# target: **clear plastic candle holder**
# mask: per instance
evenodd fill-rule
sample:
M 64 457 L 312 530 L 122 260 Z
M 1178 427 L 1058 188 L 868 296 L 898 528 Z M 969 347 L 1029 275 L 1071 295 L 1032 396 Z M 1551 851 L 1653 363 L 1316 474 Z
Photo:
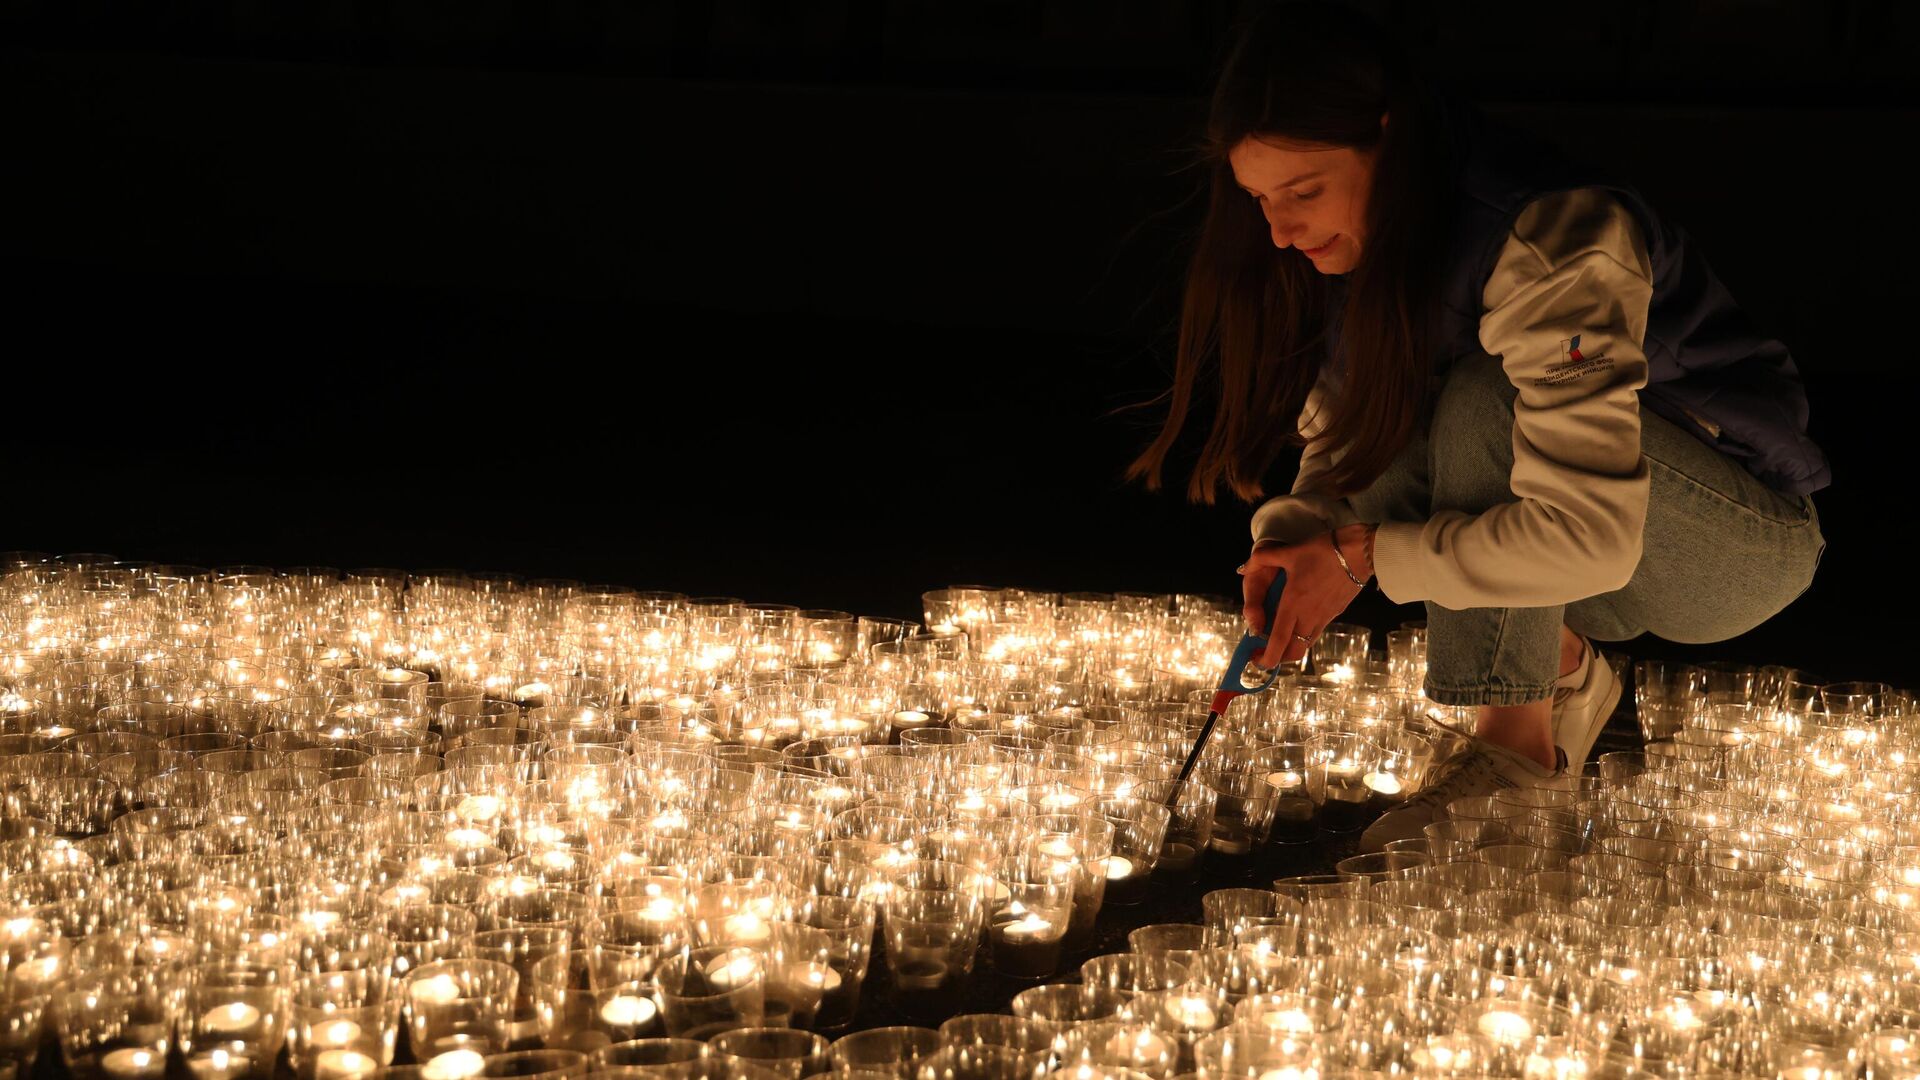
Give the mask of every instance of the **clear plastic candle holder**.
M 520 1049 L 538 1045 L 540 1037 L 534 974 L 536 965 L 550 958 L 559 958 L 564 964 L 571 957 L 573 935 L 568 929 L 554 927 L 534 926 L 481 931 L 474 935 L 469 951 L 474 958 L 506 964 L 518 975 L 512 1015 L 509 1021 L 508 1049 Z
M 500 961 L 458 957 L 416 967 L 406 985 L 406 1007 L 412 1051 L 416 1060 L 427 1066 L 442 1055 L 459 1053 L 483 1056 L 507 1051 L 510 1038 L 510 1027 L 519 997 L 519 972 L 511 965 Z M 444 1068 L 452 1069 L 471 1059 L 464 1057 L 451 1060 Z
M 1150 876 L 1158 862 L 1173 813 L 1164 804 L 1134 795 L 1112 795 L 1097 800 L 1095 808 L 1114 828 L 1112 848 L 1105 869 L 1107 880 L 1105 902 L 1122 906 L 1138 904 L 1150 893 Z
M 697 947 L 668 958 L 658 969 L 655 980 L 665 1026 L 670 1036 L 704 1040 L 724 1030 L 762 1026 L 765 1010 L 766 967 L 761 953 L 745 947 Z
M 940 1033 L 934 1028 L 895 1025 L 873 1028 L 843 1036 L 833 1042 L 830 1049 L 830 1059 L 835 1072 L 866 1071 L 889 1071 L 903 1080 L 911 1080 L 916 1076 L 919 1063 L 937 1053 L 943 1045 Z
M 1198 873 L 1200 859 L 1211 841 L 1216 794 L 1197 773 L 1181 785 L 1170 779 L 1145 781 L 1131 788 L 1130 795 L 1165 806 L 1169 811 L 1169 821 L 1160 854 L 1154 865 L 1154 873 L 1163 882 L 1185 882 Z
M 882 926 L 887 948 L 885 957 L 902 1012 L 914 1017 L 951 1015 L 968 987 L 985 923 L 987 902 L 991 895 L 992 879 L 961 865 L 916 861 L 892 877 L 884 897 Z
M 588 1068 L 588 1056 L 577 1051 L 562 1049 L 534 1049 L 491 1055 L 485 1058 L 479 1076 L 488 1080 L 507 1080 L 514 1077 L 520 1080 L 573 1080 L 586 1075 Z
M 1215 774 L 1208 782 L 1216 794 L 1213 828 L 1208 847 L 1209 863 L 1230 874 L 1249 875 L 1253 868 L 1252 854 L 1266 846 L 1274 828 L 1277 808 L 1282 798 L 1282 791 L 1268 780 L 1266 773 L 1223 772 Z
M 291 994 L 291 1020 L 286 1041 L 289 1063 L 302 1080 L 314 1080 L 320 1073 L 320 1058 L 332 1050 L 330 1072 L 338 1073 L 349 1055 L 356 1055 L 380 1067 L 391 1063 L 396 1047 L 401 1004 L 400 996 L 390 993 L 390 978 L 385 971 L 364 970 L 332 971 L 297 976 Z
M 589 1073 L 599 1075 L 682 1077 L 694 1063 L 709 1056 L 708 1044 L 696 1040 L 670 1037 L 654 1037 L 610 1044 L 589 1054 Z
M 191 1072 L 200 1080 L 272 1077 L 275 1060 L 285 1042 L 291 1015 L 292 973 L 285 967 L 216 960 L 187 969 L 179 1033 L 180 1049 Z
M 554 956 L 535 964 L 531 973 L 540 1041 L 548 1048 L 591 1053 L 614 1044 L 660 1036 L 665 1030 L 651 985 L 637 981 L 592 987 L 585 985 L 566 957 Z
M 76 1080 L 158 1080 L 165 1074 L 168 1055 L 173 1045 L 175 1009 L 170 1000 L 172 985 L 156 986 L 124 970 L 112 969 L 79 976 L 56 993 L 56 1027 L 64 1064 Z
M 758 1027 L 734 1029 L 717 1034 L 707 1043 L 713 1053 L 740 1059 L 769 1070 L 789 1080 L 799 1080 L 827 1071 L 831 1043 L 825 1037 L 806 1031 L 783 1027 Z
M 1368 774 L 1378 770 L 1379 748 L 1364 735 L 1353 731 L 1321 730 L 1309 742 L 1308 794 L 1319 807 L 1317 818 L 1321 831 L 1332 834 L 1349 834 L 1363 829 L 1373 817 L 1369 803 L 1371 790 L 1365 782 Z

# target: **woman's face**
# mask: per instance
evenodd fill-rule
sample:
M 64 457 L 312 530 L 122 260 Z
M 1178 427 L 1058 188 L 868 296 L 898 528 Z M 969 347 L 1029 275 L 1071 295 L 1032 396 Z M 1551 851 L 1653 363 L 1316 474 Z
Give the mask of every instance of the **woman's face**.
M 1344 274 L 1356 267 L 1365 239 L 1364 231 L 1375 151 L 1293 142 L 1273 136 L 1245 138 L 1229 152 L 1229 162 L 1237 182 L 1255 201 L 1266 218 L 1275 247 L 1299 249 L 1322 274 Z

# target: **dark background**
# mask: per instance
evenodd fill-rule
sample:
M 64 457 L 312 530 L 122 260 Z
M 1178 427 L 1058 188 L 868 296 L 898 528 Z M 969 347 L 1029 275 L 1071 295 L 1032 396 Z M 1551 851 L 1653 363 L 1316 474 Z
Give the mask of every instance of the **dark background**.
M 7 351 L 3 546 L 205 564 L 466 567 L 916 616 L 920 591 L 958 582 L 1095 590 L 1228 591 L 1246 546 L 1246 506 L 1198 508 L 1120 482 L 1156 413 L 1112 414 L 1164 387 L 1183 259 L 1203 174 L 1183 154 L 1238 4 L 1165 0 L 831 0 L 791 5 L 732 0 L 4 0 Z M 1837 479 L 1817 500 L 1830 546 L 1814 588 L 1767 626 L 1734 641 L 1685 649 L 1643 639 L 1626 651 L 1797 664 L 1824 678 L 1915 680 L 1912 443 L 1916 204 L 1906 162 L 1915 125 L 1920 9 L 1892 1 L 1645 0 L 1604 5 L 1445 2 L 1363 4 L 1493 113 L 1621 170 L 1698 239 L 1735 295 L 1795 351 Z M 1354 614 L 1378 626 L 1422 615 L 1369 593 Z

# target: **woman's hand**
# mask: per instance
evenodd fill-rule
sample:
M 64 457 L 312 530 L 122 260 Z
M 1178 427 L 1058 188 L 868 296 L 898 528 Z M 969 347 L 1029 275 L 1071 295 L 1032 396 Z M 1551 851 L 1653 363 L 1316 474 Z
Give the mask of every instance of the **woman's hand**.
M 1310 643 L 1351 604 L 1363 587 L 1355 586 L 1335 556 L 1334 545 L 1337 541 L 1356 575 L 1371 577 L 1370 544 L 1371 525 L 1351 525 L 1295 545 L 1258 546 L 1241 569 L 1243 579 L 1244 619 L 1257 632 L 1265 632 L 1270 642 L 1259 663 L 1270 669 L 1282 662 L 1302 660 Z M 1261 608 L 1267 590 L 1280 568 L 1288 575 L 1272 628 L 1264 627 L 1265 615 Z

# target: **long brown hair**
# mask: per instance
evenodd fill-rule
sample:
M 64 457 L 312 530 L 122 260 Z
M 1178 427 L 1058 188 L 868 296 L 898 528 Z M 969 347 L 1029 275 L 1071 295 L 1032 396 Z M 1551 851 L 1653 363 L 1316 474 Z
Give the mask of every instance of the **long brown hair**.
M 1158 436 L 1129 467 L 1127 475 L 1158 489 L 1166 462 L 1198 396 L 1217 393 L 1213 423 L 1188 481 L 1189 498 L 1211 504 L 1221 483 L 1249 502 L 1264 494 L 1263 478 L 1288 445 L 1304 445 L 1296 424 L 1325 358 L 1328 283 L 1296 249 L 1276 250 L 1259 209 L 1237 187 L 1226 154 L 1248 136 L 1272 136 L 1319 144 L 1371 149 L 1376 153 L 1362 256 L 1350 275 L 1340 331 L 1344 391 L 1328 404 L 1324 437 L 1338 457 L 1319 483 L 1329 494 L 1350 494 L 1371 484 L 1406 444 L 1426 403 L 1432 312 L 1439 299 L 1439 251 L 1445 223 L 1445 159 L 1435 95 L 1394 42 L 1363 16 L 1339 6 L 1271 2 L 1245 24 L 1216 81 L 1204 134 L 1195 149 L 1209 173 L 1209 204 L 1187 272 L 1168 415 Z

